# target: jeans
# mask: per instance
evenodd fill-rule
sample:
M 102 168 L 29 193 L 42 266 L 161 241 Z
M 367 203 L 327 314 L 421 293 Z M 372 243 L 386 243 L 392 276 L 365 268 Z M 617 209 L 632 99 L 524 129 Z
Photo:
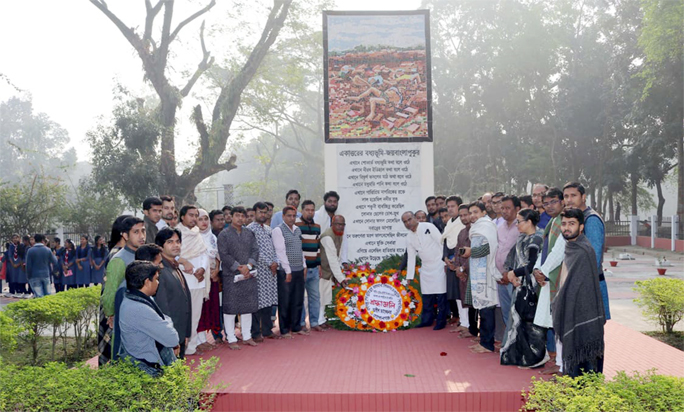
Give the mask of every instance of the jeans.
M 552 352 L 555 353 L 556 351 L 555 333 L 553 329 L 549 328 L 547 332 L 547 342 L 546 346 L 548 352 Z
M 35 298 L 39 298 L 50 294 L 50 289 L 49 291 L 50 283 L 49 278 L 34 278 L 29 280 L 29 282 L 33 291 Z
M 309 317 L 310 326 L 314 327 L 318 326 L 320 305 L 319 276 L 319 267 L 314 268 L 307 268 L 306 273 L 305 287 L 308 304 L 308 311 L 311 315 Z M 305 306 L 302 307 L 301 326 L 305 326 L 307 311 Z
M 292 271 L 292 278 L 290 282 L 286 282 L 286 273 L 280 269 L 277 276 L 278 290 L 278 310 L 279 314 L 278 318 L 281 335 L 287 334 L 291 332 L 298 332 L 302 329 L 300 324 L 305 282 L 304 275 L 304 270 Z
M 489 350 L 494 351 L 494 341 L 495 319 L 495 306 L 490 306 L 492 307 L 484 308 L 479 310 L 480 318 L 480 345 Z
M 509 283 L 510 284 L 505 285 L 497 284 L 498 293 L 500 305 L 504 323 L 504 325 L 508 325 L 512 301 L 513 285 Z

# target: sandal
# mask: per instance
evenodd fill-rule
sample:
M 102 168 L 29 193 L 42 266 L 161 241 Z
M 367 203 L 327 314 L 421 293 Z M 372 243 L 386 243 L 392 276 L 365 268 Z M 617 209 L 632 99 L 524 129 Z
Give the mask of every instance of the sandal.
M 230 350 L 241 350 L 241 347 L 236 343 L 229 343 L 228 346 Z
M 476 353 L 492 353 L 494 352 L 478 344 L 477 346 L 471 349 L 471 352 Z
M 243 341 L 243 344 L 246 345 L 254 347 L 258 346 L 258 344 L 252 339 L 250 339 L 246 341 Z

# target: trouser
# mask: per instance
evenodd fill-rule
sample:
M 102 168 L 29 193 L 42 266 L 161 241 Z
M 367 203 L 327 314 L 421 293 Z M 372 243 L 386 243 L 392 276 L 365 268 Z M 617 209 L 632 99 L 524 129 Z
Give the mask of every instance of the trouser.
M 14 282 L 14 292 L 12 293 L 19 294 L 24 294 L 28 293 L 27 286 L 25 283 Z
M 495 307 L 494 313 L 495 317 L 495 327 L 494 336 L 495 340 L 499 342 L 503 342 L 505 334 L 507 328 L 505 323 L 503 319 L 504 318 L 503 313 L 503 309 L 500 307 Z
M 304 287 L 305 283 L 304 276 L 304 270 L 292 271 L 292 278 L 290 282 L 286 282 L 286 275 L 284 271 L 278 270 L 278 318 L 281 335 L 291 332 L 298 332 L 302 329 L 300 322 L 303 303 Z
M 609 300 L 607 285 L 605 279 L 599 281 L 600 290 L 603 304 L 604 306 L 605 318 L 606 320 L 610 320 L 611 318 Z
M 314 314 L 309 316 L 309 322 L 311 327 L 316 327 L 319 323 L 320 307 L 319 274 L 319 267 L 314 268 L 308 268 L 306 271 L 306 277 L 305 286 L 306 296 L 305 300 L 309 303 L 303 306 L 301 318 L 301 326 L 304 327 L 306 323 L 306 318 L 307 312 L 306 307 L 308 306 L 308 314 Z
M 251 336 L 255 338 L 272 336 L 273 323 L 271 319 L 271 313 L 272 307 L 268 306 L 263 308 L 252 314 Z
M 181 359 L 185 359 L 185 354 L 186 348 L 185 341 L 183 338 L 183 340 L 180 344 L 179 354 L 178 358 Z
M 549 328 L 547 332 L 547 343 L 546 347 L 548 352 L 556 352 L 556 348 L 555 333 L 553 329 Z
M 462 301 L 460 300 L 456 301 L 457 305 L 457 309 L 459 313 L 459 315 L 461 326 L 468 328 L 470 324 L 469 313 L 469 312 L 468 308 L 464 308 L 462 305 Z
M 237 342 L 237 338 L 235 334 L 235 321 L 237 315 L 233 314 L 224 314 L 223 316 L 226 329 L 226 334 L 228 343 L 233 343 Z M 251 333 L 252 319 L 252 314 L 240 314 L 240 322 L 243 342 L 248 341 L 252 339 Z
M 479 336 L 479 311 L 471 306 L 468 310 L 468 318 L 469 324 L 468 328 L 471 335 L 475 336 Z
M 448 305 L 451 319 L 452 318 L 459 318 L 460 314 L 458 308 L 457 301 L 454 299 L 450 299 L 452 300 L 448 300 Z
M 28 280 L 32 288 L 35 298 L 39 298 L 50 294 L 50 285 L 49 278 L 34 278 Z
M 204 299 L 204 288 L 200 288 L 196 289 L 190 289 L 191 299 L 191 306 L 192 310 L 191 317 L 191 335 L 186 350 L 190 354 L 194 354 L 198 345 L 200 344 L 197 330 L 201 316 Z
M 423 312 L 421 316 L 421 326 L 430 326 L 434 321 L 434 308 L 437 304 L 437 321 L 436 328 L 443 328 L 446 324 L 446 319 L 448 310 L 447 297 L 446 293 L 440 294 L 422 294 L 423 304 Z
M 494 351 L 494 342 L 495 320 L 495 306 L 490 306 L 492 307 L 484 308 L 479 310 L 480 318 L 480 345 L 489 350 Z
M 503 322 L 504 326 L 508 325 L 512 301 L 513 285 L 509 283 L 510 284 L 505 285 L 497 284 L 497 287 L 501 313 L 503 317 Z
M 65 290 L 65 285 L 61 283 L 56 283 L 54 284 L 55 290 L 55 292 L 61 292 Z
M 332 288 L 333 284 L 332 279 L 325 279 L 321 278 L 319 281 L 319 285 L 320 303 L 318 325 L 322 325 L 326 323 L 327 319 L 325 313 L 326 306 L 332 304 Z

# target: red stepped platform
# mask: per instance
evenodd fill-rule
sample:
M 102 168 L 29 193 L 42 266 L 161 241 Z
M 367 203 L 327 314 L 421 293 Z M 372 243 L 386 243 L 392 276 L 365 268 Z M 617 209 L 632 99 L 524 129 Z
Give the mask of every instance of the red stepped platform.
M 255 348 L 245 347 L 239 351 L 230 351 L 225 345 L 208 353 L 204 357 L 217 356 L 222 359 L 211 383 L 228 385 L 218 392 L 214 407 L 215 411 L 442 411 L 516 411 L 522 404 L 521 391 L 528 388 L 531 377 L 539 372 L 499 365 L 498 354 L 473 354 L 468 349 L 470 339 L 460 339 L 446 330 L 418 329 L 391 333 L 374 333 L 331 331 L 296 337 L 292 340 L 268 341 Z M 655 367 L 663 374 L 684 376 L 684 353 L 611 321 L 606 326 L 606 350 L 605 373 L 610 378 L 619 370 L 644 372 Z

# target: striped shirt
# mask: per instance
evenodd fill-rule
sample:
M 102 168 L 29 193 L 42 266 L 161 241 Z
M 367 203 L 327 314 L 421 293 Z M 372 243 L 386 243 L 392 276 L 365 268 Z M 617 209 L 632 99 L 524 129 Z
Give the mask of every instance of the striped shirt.
M 320 250 L 320 245 L 321 227 L 312 221 L 308 223 L 300 218 L 295 223 L 300 229 L 302 233 L 302 247 L 306 261 L 307 268 L 315 268 L 321 265 Z

